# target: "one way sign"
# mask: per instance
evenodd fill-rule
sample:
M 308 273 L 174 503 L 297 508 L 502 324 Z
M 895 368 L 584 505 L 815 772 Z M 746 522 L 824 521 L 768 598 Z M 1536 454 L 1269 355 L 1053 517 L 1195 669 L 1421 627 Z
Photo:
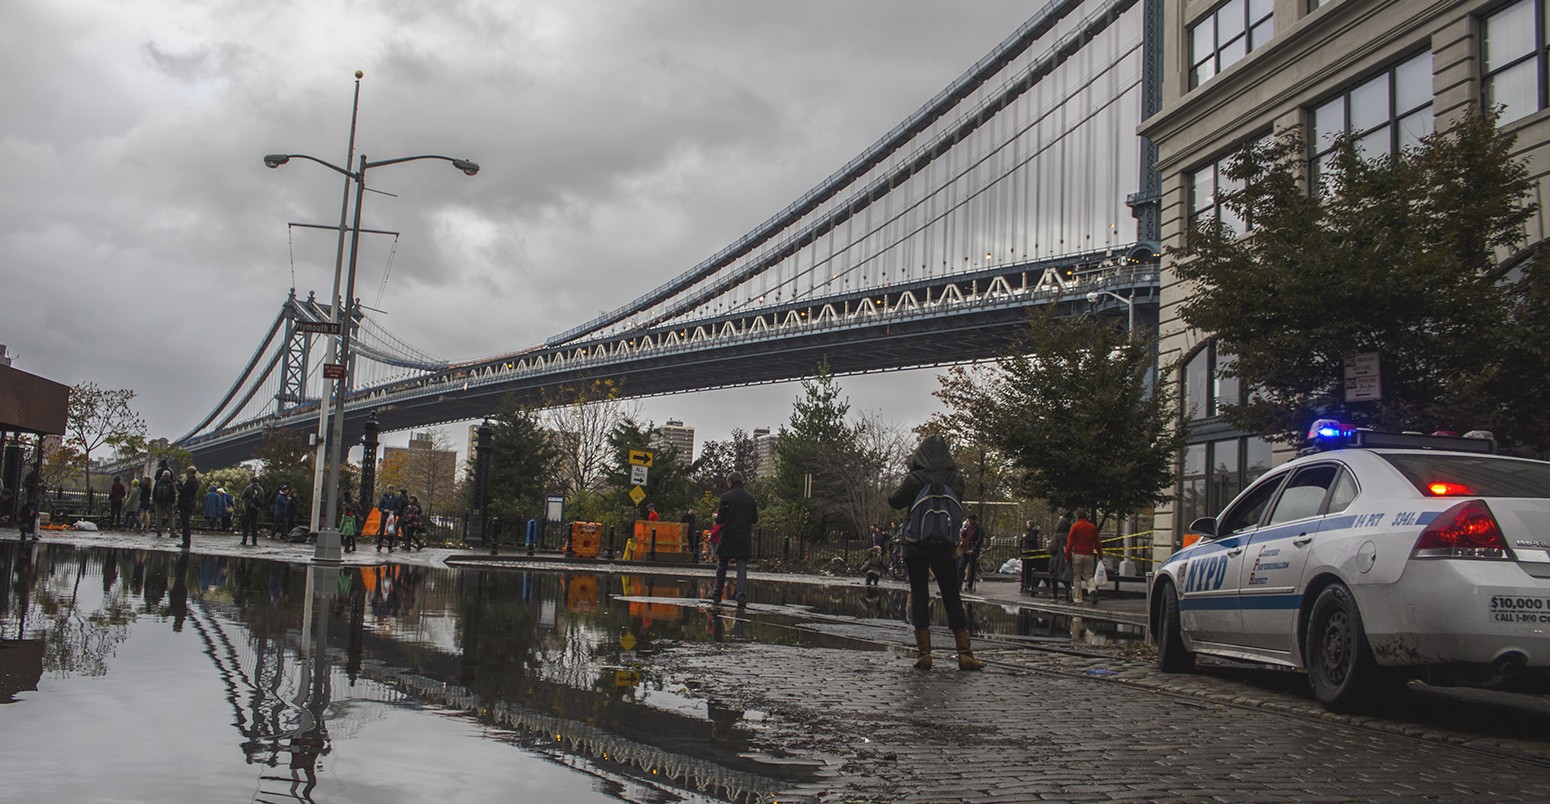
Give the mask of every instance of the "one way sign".
M 636 466 L 651 467 L 653 464 L 654 453 L 649 451 L 639 450 L 630 450 L 628 453 L 628 463 Z

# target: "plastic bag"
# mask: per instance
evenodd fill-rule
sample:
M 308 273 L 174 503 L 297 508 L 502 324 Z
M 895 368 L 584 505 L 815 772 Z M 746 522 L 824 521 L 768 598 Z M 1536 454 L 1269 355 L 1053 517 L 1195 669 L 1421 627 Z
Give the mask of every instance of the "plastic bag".
M 1108 583 L 1108 578 L 1105 566 L 1101 560 L 1095 563 L 1097 564 L 1091 580 L 1091 588 L 1095 590 Z

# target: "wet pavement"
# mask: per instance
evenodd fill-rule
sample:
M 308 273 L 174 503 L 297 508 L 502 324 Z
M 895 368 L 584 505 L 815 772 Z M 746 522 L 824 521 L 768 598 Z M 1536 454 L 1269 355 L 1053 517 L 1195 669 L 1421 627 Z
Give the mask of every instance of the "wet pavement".
M 0 800 L 333 801 L 505 800 L 522 795 L 588 801 L 980 801 L 1171 800 L 1550 800 L 1550 709 L 1544 697 L 1415 689 L 1389 709 L 1367 717 L 1328 715 L 1312 703 L 1298 674 L 1219 664 L 1187 677 L 1158 674 L 1140 640 L 1144 600 L 1106 598 L 1095 610 L 1032 600 L 1008 580 L 985 580 L 969 597 L 984 673 L 959 673 L 940 646 L 934 671 L 915 672 L 899 584 L 869 592 L 858 579 L 752 575 L 747 609 L 705 604 L 706 568 L 585 564 L 509 556 L 496 563 L 463 551 L 347 554 L 340 568 L 310 568 L 310 547 L 272 543 L 242 549 L 230 535 L 196 535 L 192 555 L 178 552 L 176 540 L 131 534 L 48 534 L 42 543 L 18 544 L 10 532 L 0 544 L 0 742 L 18 773 L 0 784 Z

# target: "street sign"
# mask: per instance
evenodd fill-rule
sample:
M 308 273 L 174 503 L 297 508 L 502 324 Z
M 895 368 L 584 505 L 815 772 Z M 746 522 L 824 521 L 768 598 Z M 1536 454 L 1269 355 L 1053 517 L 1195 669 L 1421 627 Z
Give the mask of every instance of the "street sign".
M 1359 353 L 1344 356 L 1345 402 L 1354 402 L 1376 401 L 1382 398 L 1380 357 L 1378 353 Z
M 307 321 L 298 321 L 295 325 L 296 330 L 303 333 L 330 335 L 336 335 L 340 332 L 338 323 L 326 321 L 315 322 Z
M 636 505 L 639 505 L 645 498 L 647 496 L 645 491 L 639 485 L 635 485 L 629 493 L 629 496 Z
M 628 463 L 632 465 L 647 467 L 651 467 L 653 464 L 654 453 L 649 451 L 637 450 L 630 450 L 628 453 Z
M 324 363 L 323 366 L 323 378 L 336 380 L 345 378 L 345 365 L 341 364 Z
M 634 465 L 630 467 L 631 469 L 631 475 L 630 484 L 638 486 L 643 486 L 647 484 L 649 473 L 649 467 L 642 465 Z

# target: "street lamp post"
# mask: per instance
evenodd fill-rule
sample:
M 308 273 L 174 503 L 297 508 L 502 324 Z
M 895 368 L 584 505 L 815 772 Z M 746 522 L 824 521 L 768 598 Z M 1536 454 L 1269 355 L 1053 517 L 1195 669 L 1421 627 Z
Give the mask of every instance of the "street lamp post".
M 337 381 L 328 473 L 325 492 L 326 502 L 322 525 L 318 530 L 314 562 L 339 562 L 341 558 L 339 533 L 335 524 L 338 513 L 337 493 L 342 457 L 346 397 L 350 389 L 351 345 L 355 308 L 354 288 L 358 262 L 358 250 L 363 200 L 366 187 L 365 175 L 369 169 L 420 160 L 438 160 L 450 162 L 469 176 L 477 175 L 480 166 L 469 160 L 439 155 L 418 155 L 370 162 L 363 152 L 354 172 L 305 154 L 269 154 L 262 158 L 268 168 L 277 168 L 296 158 L 312 161 L 337 172 L 355 182 L 356 194 L 343 308 L 339 333 L 337 359 L 346 368 Z
M 1106 290 L 1095 290 L 1087 293 L 1086 297 L 1089 303 L 1097 303 L 1103 294 L 1109 296 L 1125 304 L 1127 309 L 1127 334 L 1134 338 L 1135 320 L 1135 314 L 1134 299 Z

